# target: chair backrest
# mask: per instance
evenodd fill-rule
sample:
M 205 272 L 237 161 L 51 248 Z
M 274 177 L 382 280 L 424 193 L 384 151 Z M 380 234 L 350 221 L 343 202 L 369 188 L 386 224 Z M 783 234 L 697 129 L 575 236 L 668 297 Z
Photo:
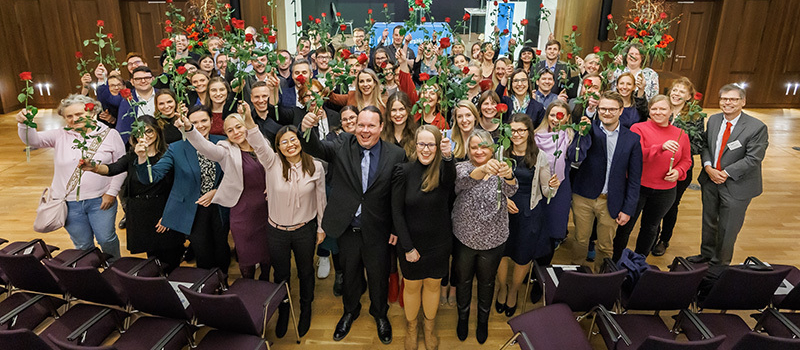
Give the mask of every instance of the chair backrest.
M 32 350 L 52 350 L 48 344 L 38 336 L 30 330 L 26 329 L 18 329 L 16 330 L 0 330 L 0 349 L 17 350 L 17 349 Z
M 726 335 L 720 335 L 713 338 L 695 341 L 681 342 L 674 340 L 661 338 L 653 336 L 650 336 L 637 348 L 643 350 L 714 350 L 719 348 L 726 338 Z
M 787 267 L 790 271 L 786 278 L 788 282 L 795 286 L 787 295 L 775 295 L 773 298 L 773 303 L 776 308 L 781 309 L 800 310 L 800 269 L 793 266 L 789 266 Z
M 84 346 L 71 343 L 61 340 L 51 334 L 47 335 L 49 341 L 57 346 L 59 350 L 116 350 L 117 348 L 113 346 Z
M 79 299 L 95 303 L 125 307 L 128 299 L 127 295 L 122 291 L 121 286 L 114 287 L 108 279 L 104 278 L 98 269 L 93 267 L 73 267 L 63 266 L 57 263 L 45 260 L 44 263 L 58 278 L 60 284 L 73 296 Z
M 5 273 L 9 282 L 17 288 L 27 290 L 32 292 L 50 294 L 63 294 L 64 290 L 59 285 L 54 275 L 41 263 L 39 259 L 32 255 L 9 255 L 0 253 L 0 267 Z
M 732 350 L 747 350 L 758 349 L 781 350 L 795 350 L 800 349 L 800 339 L 796 339 L 776 337 L 761 334 L 754 332 L 747 332 L 737 343 L 733 345 Z
M 611 310 L 619 295 L 621 286 L 627 274 L 627 270 L 624 269 L 614 272 L 602 274 L 591 274 L 568 271 L 564 271 L 560 278 L 560 282 L 554 294 L 552 303 L 563 303 L 568 305 L 573 312 L 584 311 L 588 311 L 600 304 Z
M 180 289 L 191 304 L 196 317 L 199 322 L 216 329 L 240 333 L 260 336 L 262 329 L 261 320 L 252 318 L 246 307 L 240 297 L 234 294 L 218 295 L 213 295 L 194 292 L 183 286 L 179 286 Z
M 507 322 L 515 334 L 520 333 L 516 343 L 524 350 L 541 349 L 555 349 L 588 350 L 593 349 L 588 341 L 583 330 L 573 315 L 572 310 L 565 304 L 552 304 L 541 308 L 532 310 L 511 319 Z
M 127 294 L 130 302 L 133 307 L 141 312 L 175 319 L 190 320 L 192 316 L 192 307 L 184 308 L 183 304 L 175 291 L 166 278 L 162 277 L 152 277 L 132 276 L 114 267 L 110 268 L 118 278 L 121 285 Z
M 698 302 L 698 306 L 703 309 L 744 310 L 762 309 L 769 304 L 775 291 L 785 277 L 789 272 L 789 268 L 776 267 L 772 270 L 766 271 L 760 271 L 743 268 L 739 266 L 731 266 L 723 271 L 705 298 Z
M 708 268 L 704 266 L 690 271 L 681 271 L 673 272 L 648 269 L 642 274 L 630 294 L 623 292 L 622 305 L 625 309 L 632 310 L 678 310 L 688 307 L 696 296 L 698 287 Z

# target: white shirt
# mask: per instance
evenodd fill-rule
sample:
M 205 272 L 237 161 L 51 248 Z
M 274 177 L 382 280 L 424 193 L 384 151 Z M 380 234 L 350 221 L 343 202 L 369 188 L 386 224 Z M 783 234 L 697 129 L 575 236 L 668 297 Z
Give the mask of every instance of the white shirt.
M 608 185 L 613 158 L 615 151 L 620 131 L 621 123 L 618 123 L 616 129 L 612 131 L 608 131 L 601 123 L 600 127 L 607 139 L 606 143 L 607 153 L 607 160 L 604 185 L 601 194 L 608 194 Z
M 152 90 L 152 92 L 146 100 L 146 104 L 142 105 L 138 107 L 138 116 L 144 115 L 148 115 L 152 116 L 155 115 L 155 90 Z M 137 93 L 138 101 L 143 101 L 142 96 Z
M 713 157 L 711 161 L 705 161 L 702 166 L 710 165 L 716 168 L 719 154 L 721 147 L 725 147 L 722 145 L 722 141 L 728 121 L 732 124 L 730 131 L 731 135 L 737 123 L 741 116 L 741 112 L 737 117 L 729 121 L 723 116 L 713 151 L 711 155 Z

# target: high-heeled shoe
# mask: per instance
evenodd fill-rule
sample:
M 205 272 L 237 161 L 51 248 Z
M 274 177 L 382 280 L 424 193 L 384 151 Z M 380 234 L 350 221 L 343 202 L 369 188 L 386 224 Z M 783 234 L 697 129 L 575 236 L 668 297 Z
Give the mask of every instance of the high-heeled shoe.
M 506 305 L 503 303 L 501 303 L 498 301 L 495 302 L 495 307 L 496 311 L 498 314 L 502 314 L 506 309 Z
M 510 307 L 506 305 L 505 314 L 508 317 L 512 317 L 515 313 L 518 305 L 513 305 L 515 306 Z

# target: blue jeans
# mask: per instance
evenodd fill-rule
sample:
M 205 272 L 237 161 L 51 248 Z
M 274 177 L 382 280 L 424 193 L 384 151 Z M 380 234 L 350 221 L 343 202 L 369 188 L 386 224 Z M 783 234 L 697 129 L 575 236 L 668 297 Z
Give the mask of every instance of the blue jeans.
M 118 238 L 115 229 L 115 221 L 117 209 L 117 202 L 115 201 L 111 208 L 105 210 L 101 210 L 102 197 L 79 201 L 67 201 L 68 210 L 68 214 L 65 225 L 65 229 L 67 230 L 74 245 L 77 249 L 86 250 L 94 247 L 94 239 L 96 239 L 103 252 L 110 255 L 115 259 L 120 257 L 120 247 Z

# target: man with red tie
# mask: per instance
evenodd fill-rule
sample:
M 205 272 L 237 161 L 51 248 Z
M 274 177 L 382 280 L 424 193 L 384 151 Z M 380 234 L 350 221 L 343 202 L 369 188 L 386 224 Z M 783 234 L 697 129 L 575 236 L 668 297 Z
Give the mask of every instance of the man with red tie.
M 720 88 L 720 106 L 722 113 L 711 116 L 708 121 L 706 131 L 708 141 L 701 154 L 704 169 L 698 179 L 702 187 L 703 216 L 702 231 L 701 254 L 687 258 L 691 262 L 709 262 L 713 264 L 730 264 L 733 254 L 735 241 L 744 221 L 746 210 L 751 200 L 762 193 L 761 165 L 768 145 L 768 130 L 764 123 L 742 112 L 745 102 L 745 90 L 735 85 L 729 84 Z

